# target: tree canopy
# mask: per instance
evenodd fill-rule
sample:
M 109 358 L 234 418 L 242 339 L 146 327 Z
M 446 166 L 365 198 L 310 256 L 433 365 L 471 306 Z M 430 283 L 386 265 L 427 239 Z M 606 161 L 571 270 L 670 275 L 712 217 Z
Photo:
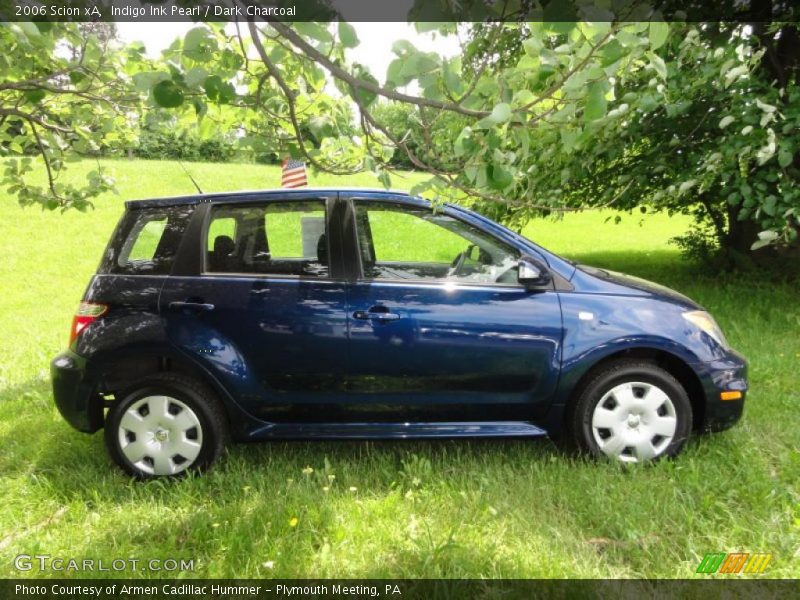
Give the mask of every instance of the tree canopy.
M 0 63 L 5 84 L 0 84 L 0 132 L 6 153 L 25 153 L 32 145 L 56 174 L 65 156 L 89 151 L 129 130 L 124 107 L 130 98 L 194 119 L 201 135 L 235 132 L 238 142 L 258 153 L 288 154 L 306 161 L 315 169 L 342 174 L 368 169 L 387 187 L 396 164 L 427 171 L 432 177 L 412 192 L 479 205 L 508 221 L 525 220 L 534 215 L 604 206 L 693 213 L 702 227 L 683 243 L 732 247 L 796 242 L 800 194 L 796 187 L 800 141 L 800 95 L 797 90 L 797 46 L 785 48 L 798 35 L 794 25 L 696 24 L 653 22 L 554 22 L 479 24 L 417 23 L 417 30 L 435 35 L 460 35 L 463 52 L 453 58 L 421 51 L 404 39 L 391 47 L 396 57 L 384 75 L 350 59 L 350 50 L 360 43 L 350 23 L 248 22 L 234 24 L 198 24 L 155 60 L 146 59 L 138 47 L 97 55 L 98 36 L 79 37 L 68 25 L 0 27 L 0 34 L 14 44 L 15 60 Z M 61 186 L 53 176 L 49 190 L 35 190 L 23 183 L 30 162 L 23 159 L 7 166 L 6 180 L 23 203 L 40 202 L 48 206 L 77 206 L 106 187 L 102 176 L 79 190 Z M 74 50 L 68 56 L 55 48 L 61 41 Z
M 67 184 L 58 179 L 67 161 L 94 154 L 105 144 L 131 142 L 131 123 L 127 105 L 136 100 L 127 93 L 127 82 L 118 76 L 126 59 L 126 53 L 114 47 L 113 37 L 108 37 L 106 29 L 70 23 L 24 23 L 0 23 L 0 45 L 5 51 L 0 54 L 0 155 L 16 157 L 4 163 L 3 183 L 22 205 L 40 204 L 48 208 L 72 208 L 85 209 L 93 198 L 111 189 L 112 182 L 101 168 L 90 172 L 84 185 Z M 28 176 L 34 168 L 33 156 L 40 156 L 47 174 L 47 186 L 29 183 Z

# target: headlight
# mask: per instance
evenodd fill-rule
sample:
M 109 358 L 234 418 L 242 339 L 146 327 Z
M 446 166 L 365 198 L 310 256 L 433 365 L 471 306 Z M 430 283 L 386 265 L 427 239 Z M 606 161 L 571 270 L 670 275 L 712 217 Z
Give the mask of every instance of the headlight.
M 724 335 L 716 322 L 708 312 L 704 311 L 688 311 L 681 314 L 685 319 L 709 335 L 723 347 L 727 348 L 729 347 Z

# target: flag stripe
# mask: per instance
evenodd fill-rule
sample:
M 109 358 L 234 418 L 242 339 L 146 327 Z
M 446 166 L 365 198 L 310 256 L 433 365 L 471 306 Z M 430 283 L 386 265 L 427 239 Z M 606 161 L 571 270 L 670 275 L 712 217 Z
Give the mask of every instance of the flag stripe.
M 293 188 L 307 186 L 307 179 L 305 165 L 302 161 L 287 158 L 282 161 L 282 176 L 281 185 L 285 188 Z

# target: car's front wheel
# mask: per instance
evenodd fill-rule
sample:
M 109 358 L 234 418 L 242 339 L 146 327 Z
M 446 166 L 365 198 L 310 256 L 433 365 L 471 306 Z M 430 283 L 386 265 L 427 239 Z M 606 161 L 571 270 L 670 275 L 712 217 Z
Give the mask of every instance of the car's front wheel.
M 188 377 L 177 375 L 161 375 L 148 378 L 128 389 L 109 411 L 105 425 L 105 442 L 111 458 L 129 474 L 139 478 L 146 478 L 183 475 L 190 470 L 201 470 L 206 468 L 222 454 L 227 440 L 227 424 L 223 410 L 211 391 Z
M 570 413 L 568 425 L 574 443 L 582 450 L 596 456 L 605 456 L 624 463 L 647 462 L 679 453 L 689 436 L 692 428 L 692 408 L 686 391 L 670 373 L 653 363 L 642 361 L 625 360 L 612 363 L 595 373 L 580 391 Z

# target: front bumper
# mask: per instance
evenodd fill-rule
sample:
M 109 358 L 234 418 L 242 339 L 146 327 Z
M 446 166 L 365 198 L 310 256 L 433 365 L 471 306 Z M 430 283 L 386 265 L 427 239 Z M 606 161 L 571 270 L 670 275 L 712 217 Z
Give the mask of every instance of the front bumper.
M 86 380 L 86 360 L 71 351 L 67 350 L 55 358 L 51 363 L 51 378 L 55 403 L 60 413 L 69 424 L 79 431 L 91 433 L 101 428 L 103 423 L 102 402 L 94 393 L 95 386 Z
M 723 358 L 696 366 L 703 388 L 706 400 L 702 427 L 704 431 L 720 431 L 730 428 L 741 419 L 743 413 L 746 394 L 748 387 L 747 377 L 748 367 L 746 359 L 736 351 L 729 350 Z M 741 392 L 741 398 L 733 400 L 721 400 L 721 392 Z

